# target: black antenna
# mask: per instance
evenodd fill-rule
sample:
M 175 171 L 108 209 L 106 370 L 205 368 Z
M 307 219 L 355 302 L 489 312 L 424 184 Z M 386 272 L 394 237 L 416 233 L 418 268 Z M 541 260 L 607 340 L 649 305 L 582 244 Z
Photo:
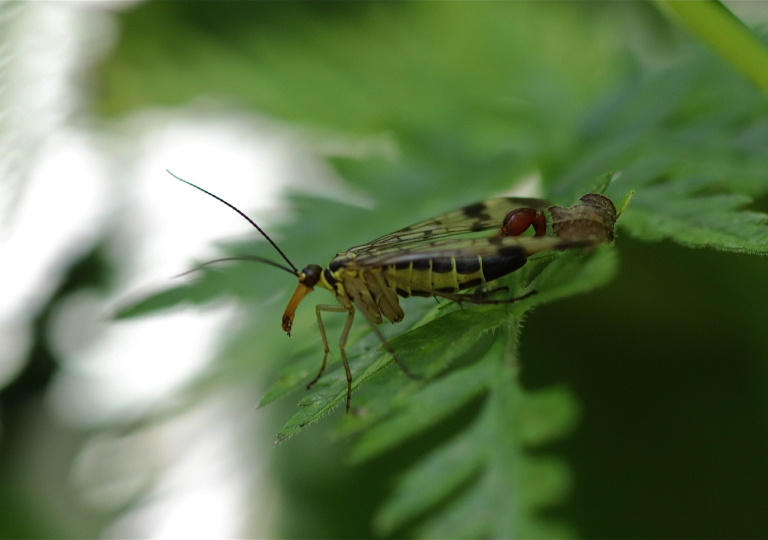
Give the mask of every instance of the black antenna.
M 297 275 L 294 271 L 287 267 L 274 262 L 275 261 L 256 256 L 244 255 L 242 256 L 228 257 L 207 261 L 199 264 L 195 267 L 173 277 L 177 278 L 182 277 L 196 271 L 200 270 L 205 267 L 216 263 L 228 261 L 242 260 L 260 262 L 264 263 L 283 270 L 293 275 Z
M 278 252 L 293 270 L 293 274 L 298 276 L 298 270 L 291 262 L 283 252 L 267 234 L 252 220 L 245 214 L 233 205 L 223 199 L 212 193 L 194 184 L 179 177 L 166 168 L 166 170 L 169 174 L 178 180 L 183 182 L 201 191 L 223 203 L 238 213 L 244 218 L 263 235 Z

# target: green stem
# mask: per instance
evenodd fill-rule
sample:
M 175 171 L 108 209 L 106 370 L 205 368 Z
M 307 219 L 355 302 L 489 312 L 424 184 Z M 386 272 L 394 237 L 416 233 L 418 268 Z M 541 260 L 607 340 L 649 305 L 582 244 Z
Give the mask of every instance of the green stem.
M 722 57 L 759 87 L 768 96 L 768 51 L 758 38 L 719 1 L 713 0 L 690 1 L 670 0 L 657 0 L 657 3 L 676 16 L 678 20 L 696 34 Z

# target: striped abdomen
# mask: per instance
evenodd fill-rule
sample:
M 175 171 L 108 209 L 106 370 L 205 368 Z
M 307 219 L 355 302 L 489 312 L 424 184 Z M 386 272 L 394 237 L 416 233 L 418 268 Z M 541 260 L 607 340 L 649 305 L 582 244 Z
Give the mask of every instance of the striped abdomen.
M 353 306 L 363 311 L 372 323 L 382 322 L 382 315 L 392 322 L 399 322 L 405 317 L 398 300 L 398 296 L 433 296 L 435 292 L 451 294 L 463 290 L 479 286 L 515 271 L 526 263 L 526 252 L 519 246 L 500 248 L 495 255 L 458 257 L 436 257 L 370 268 L 347 268 L 342 254 L 324 270 L 318 285 L 334 292 L 340 304 L 349 310 Z
M 415 296 L 433 296 L 432 291 L 451 293 L 479 286 L 515 271 L 523 266 L 527 259 L 523 249 L 516 247 L 508 247 L 500 250 L 498 254 L 486 256 L 456 257 L 438 257 L 395 264 L 387 266 L 385 273 L 388 285 L 402 297 Z

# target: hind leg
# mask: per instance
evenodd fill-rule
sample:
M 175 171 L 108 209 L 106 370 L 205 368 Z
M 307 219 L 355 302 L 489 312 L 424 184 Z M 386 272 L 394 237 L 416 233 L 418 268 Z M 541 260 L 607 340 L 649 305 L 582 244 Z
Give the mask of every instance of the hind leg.
M 352 324 L 354 318 L 355 308 L 350 306 L 348 313 L 348 316 L 339 341 L 339 347 L 341 354 L 344 368 L 346 373 L 347 383 L 347 388 L 346 411 L 348 413 L 350 409 L 352 386 L 352 381 L 353 381 L 351 372 L 346 355 L 345 349 L 347 340 Z

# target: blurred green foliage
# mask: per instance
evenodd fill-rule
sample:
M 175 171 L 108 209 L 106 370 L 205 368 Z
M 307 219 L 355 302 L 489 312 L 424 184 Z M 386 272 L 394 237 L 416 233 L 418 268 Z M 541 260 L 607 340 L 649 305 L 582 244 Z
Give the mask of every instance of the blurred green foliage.
M 397 153 L 329 160 L 345 180 L 376 202 L 375 212 L 298 194 L 292 198 L 299 223 L 282 227 L 282 246 L 298 265 L 327 262 L 334 253 L 445 210 L 494 194 L 535 173 L 553 202 L 570 204 L 607 171 L 622 172 L 607 193 L 616 200 L 632 188 L 638 192 L 619 224 L 623 231 L 615 246 L 581 260 L 568 253 L 543 270 L 544 260 L 509 281 L 518 291 L 535 282 L 542 295 L 510 308 L 438 309 L 417 300 L 405 303 L 408 321 L 432 321 L 391 341 L 412 364 L 437 371 L 453 362 L 451 369 L 429 387 L 410 382 L 378 356 L 375 340 L 360 326 L 352 340 L 352 365 L 359 388 L 352 401 L 363 413 L 342 423 L 338 434 L 357 434 L 351 459 L 367 461 L 345 469 L 335 448 L 314 429 L 277 448 L 274 461 L 286 504 L 280 534 L 287 537 L 360 537 L 372 534 L 446 537 L 583 535 L 589 537 L 751 537 L 768 535 L 768 521 L 761 508 L 768 492 L 765 307 L 765 261 L 732 254 L 685 250 L 680 245 L 765 253 L 768 243 L 765 214 L 743 209 L 768 189 L 768 104 L 763 94 L 729 66 L 671 26 L 649 5 L 570 3 L 251 3 L 163 2 L 140 5 L 120 16 L 121 42 L 102 68 L 97 112 L 111 117 L 153 106 L 179 106 L 209 96 L 296 124 L 319 138 L 389 136 Z M 281 305 L 263 299 L 293 285 L 281 272 L 244 265 L 205 270 L 198 281 L 147 300 L 126 314 L 229 295 L 253 305 L 247 329 L 233 338 L 212 385 L 268 378 L 278 381 L 263 403 L 290 393 L 312 377 L 321 353 L 312 310 L 306 304 L 297 316 L 291 344 L 277 330 Z M 285 438 L 341 402 L 343 378 L 337 361 L 280 436 Z M 517 335 L 525 309 L 602 285 L 613 275 L 617 250 L 621 257 L 619 277 L 604 289 L 537 308 L 527 319 L 517 352 Z M 271 255 L 263 243 L 223 246 L 224 250 Z M 571 429 L 581 409 L 582 425 L 567 442 L 553 442 Z M 678 242 L 642 245 L 633 239 Z M 341 321 L 328 321 L 333 336 Z

